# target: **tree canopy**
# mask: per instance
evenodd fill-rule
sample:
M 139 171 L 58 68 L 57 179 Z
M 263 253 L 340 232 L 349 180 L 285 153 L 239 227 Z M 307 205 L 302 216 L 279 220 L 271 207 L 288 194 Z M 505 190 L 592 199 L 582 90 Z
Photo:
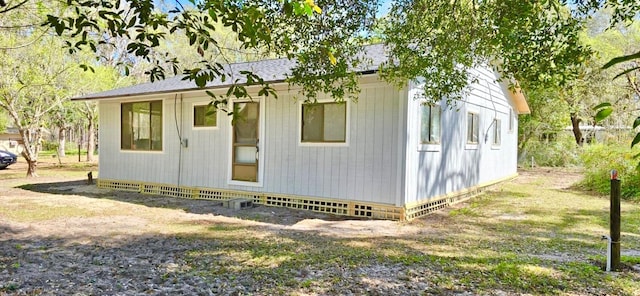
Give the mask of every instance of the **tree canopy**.
M 469 69 L 481 64 L 490 64 L 507 79 L 530 85 L 563 85 L 575 77 L 582 62 L 590 53 L 589 49 L 580 44 L 578 34 L 582 28 L 579 21 L 571 16 L 568 10 L 556 1 L 512 0 L 478 1 L 418 0 L 397 0 L 384 24 L 385 43 L 391 48 L 391 55 L 395 60 L 389 63 L 385 76 L 401 82 L 419 77 L 426 77 L 425 91 L 427 96 L 436 100 L 444 98 L 455 99 L 459 97 L 464 88 L 473 77 L 469 77 Z
M 225 96 L 214 97 L 214 105 L 224 104 L 229 97 L 252 97 L 246 86 L 259 85 L 258 96 L 275 96 L 276 92 L 264 79 L 249 71 L 235 74 L 226 68 L 227 63 L 267 58 L 287 58 L 297 60 L 287 79 L 290 84 L 301 87 L 303 99 L 313 101 L 321 94 L 329 94 L 334 100 L 357 99 L 359 90 L 355 69 L 368 62 L 362 46 L 374 42 L 385 43 L 390 58 L 379 70 L 384 79 L 399 86 L 423 77 L 424 95 L 433 101 L 460 99 L 473 78 L 471 69 L 480 65 L 491 65 L 507 81 L 516 83 L 545 103 L 552 97 L 563 102 L 552 106 L 570 106 L 577 117 L 590 115 L 598 97 L 593 97 L 588 104 L 574 101 L 576 96 L 587 97 L 597 88 L 607 88 L 607 73 L 599 70 L 602 63 L 628 80 L 626 85 L 640 95 L 638 68 L 639 49 L 631 47 L 606 57 L 594 58 L 592 54 L 607 42 L 586 43 L 579 33 L 585 30 L 585 20 L 604 8 L 612 12 L 605 27 L 628 26 L 640 10 L 640 2 L 633 0 L 458 0 L 393 0 L 389 12 L 380 19 L 378 12 L 382 0 L 254 0 L 178 0 L 166 2 L 155 0 L 69 0 L 52 2 L 40 0 L 0 0 L 0 55 L 7 57 L 0 66 L 8 79 L 0 82 L 4 109 L 18 127 L 27 120 L 14 114 L 28 114 L 37 104 L 15 104 L 33 97 L 19 88 L 33 90 L 29 83 L 45 79 L 40 96 L 44 110 L 50 107 L 47 100 L 66 98 L 73 92 L 79 94 L 123 85 L 122 73 L 155 81 L 171 75 L 183 75 L 201 88 L 218 79 L 232 82 Z M 98 76 L 109 76 L 96 83 L 66 66 L 76 65 L 83 60 L 81 67 Z M 59 68 L 79 79 L 63 81 L 57 76 L 45 77 Z M 54 52 L 61 57 L 44 65 L 45 59 L 33 58 L 36 53 L 46 56 Z M 40 124 L 22 126 L 25 132 L 40 129 Z M 89 113 L 95 114 L 95 106 L 86 106 Z M 607 92 L 607 96 L 619 97 L 619 93 Z M 65 56 L 53 49 L 64 48 Z M 86 118 L 93 123 L 96 116 Z
M 201 88 L 214 79 L 230 80 L 238 83 L 231 88 L 229 95 L 238 96 L 248 96 L 244 84 L 263 85 L 259 95 L 276 94 L 261 78 L 250 72 L 242 72 L 243 77 L 235 77 L 225 69 L 226 62 L 232 61 L 223 56 L 222 60 L 206 59 L 207 53 L 221 54 L 230 50 L 258 53 L 267 56 L 296 58 L 297 64 L 290 77 L 291 82 L 301 85 L 308 96 L 315 97 L 318 91 L 328 92 L 340 100 L 346 95 L 357 92 L 354 75 L 350 70 L 357 66 L 361 61 L 355 53 L 361 49 L 358 34 L 366 32 L 373 23 L 376 7 L 376 1 L 341 0 L 337 1 L 302 1 L 294 0 L 272 1 L 189 1 L 187 6 L 176 0 L 176 6 L 169 10 L 160 10 L 152 0 L 137 0 L 127 1 L 69 0 L 67 10 L 61 14 L 48 16 L 46 25 L 51 26 L 57 33 L 73 40 L 66 43 L 70 53 L 87 49 L 98 53 L 101 47 L 114 47 L 114 39 L 123 38 L 129 40 L 126 51 L 138 60 L 146 60 L 151 66 L 146 72 L 151 81 L 162 79 L 167 75 L 184 74 Z M 162 42 L 168 34 L 182 33 L 188 41 L 192 52 L 197 52 L 203 59 L 193 67 L 181 68 L 181 53 L 162 50 Z M 228 49 L 215 33 L 223 28 L 229 29 L 235 34 L 236 48 Z M 122 64 L 126 72 L 128 65 Z
M 575 8 L 571 11 L 564 1 L 504 0 L 481 1 L 471 0 L 456 1 L 440 0 L 401 0 L 393 2 L 390 12 L 382 21 L 375 18 L 381 0 L 324 0 L 236 1 L 216 0 L 180 2 L 170 9 L 160 9 L 153 0 L 108 1 L 90 0 L 67 0 L 67 9 L 60 13 L 48 15 L 46 23 L 59 34 L 73 39 L 67 42 L 68 52 L 87 49 L 98 53 L 101 47 L 113 47 L 114 38 L 129 39 L 126 50 L 138 60 L 147 60 L 151 65 L 146 73 L 152 81 L 174 74 L 185 74 L 201 88 L 214 79 L 230 80 L 238 83 L 229 89 L 229 96 L 248 96 L 244 83 L 263 85 L 259 95 L 276 94 L 263 79 L 250 72 L 243 72 L 243 77 L 232 77 L 224 67 L 225 61 L 206 59 L 207 53 L 223 53 L 229 50 L 214 33 L 222 29 L 231 29 L 237 41 L 235 50 L 261 54 L 265 56 L 295 58 L 297 62 L 287 81 L 302 87 L 305 98 L 312 100 L 320 93 L 327 93 L 337 100 L 357 97 L 356 75 L 351 70 L 368 60 L 359 53 L 363 45 L 371 41 L 371 34 L 376 28 L 382 32 L 381 39 L 390 49 L 391 57 L 381 72 L 387 80 L 399 84 L 421 77 L 427 78 L 426 95 L 435 100 L 458 98 L 470 79 L 468 69 L 483 63 L 489 63 L 502 73 L 505 79 L 518 79 L 522 84 L 562 85 L 577 76 L 579 66 L 592 52 L 579 42 L 578 32 L 583 28 L 578 16 L 608 5 L 613 5 L 617 1 L 571 1 Z M 163 50 L 161 45 L 169 34 L 182 33 L 189 42 L 192 51 L 204 58 L 193 67 L 181 68 L 181 58 L 177 53 Z M 621 9 L 615 16 L 622 20 L 630 18 L 627 10 Z M 637 8 L 637 4 L 629 0 L 615 7 Z
M 230 89 L 230 95 L 247 95 L 243 83 L 264 85 L 260 95 L 275 94 L 262 78 L 245 71 L 242 77 L 231 77 L 223 65 L 230 59 L 212 60 L 210 56 L 231 50 L 267 56 L 295 58 L 298 63 L 287 81 L 302 86 L 305 94 L 313 100 L 319 91 L 329 93 L 336 99 L 354 97 L 358 90 L 352 69 L 367 60 L 357 53 L 363 44 L 369 42 L 374 26 L 382 26 L 382 40 L 391 50 L 392 57 L 383 73 L 388 80 L 399 83 L 418 77 L 429 77 L 438 87 L 427 85 L 428 94 L 434 99 L 456 96 L 468 82 L 467 69 L 478 63 L 490 63 L 508 79 L 516 78 L 523 83 L 561 85 L 576 77 L 578 67 L 591 52 L 578 41 L 577 33 L 581 28 L 580 19 L 602 8 L 609 8 L 613 10 L 612 24 L 629 22 L 640 10 L 640 4 L 633 0 L 495 0 L 489 1 L 405 0 L 393 1 L 389 15 L 383 20 L 376 20 L 376 13 L 381 1 L 373 0 L 314 1 L 310 0 L 249 1 L 203 0 L 176 1 L 172 8 L 152 0 L 105 1 L 94 0 L 67 0 L 64 8 L 48 15 L 45 24 L 55 30 L 56 34 L 67 36 L 66 47 L 70 53 L 88 48 L 99 56 L 101 47 L 114 47 L 121 38 L 127 39 L 126 52 L 136 58 L 120 63 L 126 73 L 131 64 L 143 60 L 150 64 L 146 72 L 150 80 L 163 79 L 166 75 L 185 74 L 200 87 L 217 78 L 241 82 Z M 203 58 L 195 65 L 181 69 L 182 57 L 161 45 L 167 36 L 175 33 L 183 34 L 191 46 L 190 50 Z M 31 0 L 2 2 L 2 14 L 12 13 Z M 214 33 L 221 30 L 231 30 L 237 42 L 230 48 Z M 618 62 L 636 58 L 640 53 L 632 53 L 611 62 Z

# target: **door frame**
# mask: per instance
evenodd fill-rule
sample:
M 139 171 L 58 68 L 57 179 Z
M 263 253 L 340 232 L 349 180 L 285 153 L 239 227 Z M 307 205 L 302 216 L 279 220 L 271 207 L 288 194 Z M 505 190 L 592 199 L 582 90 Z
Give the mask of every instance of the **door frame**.
M 265 162 L 264 160 L 266 143 L 265 134 L 265 117 L 265 99 L 262 97 L 255 97 L 252 99 L 229 99 L 229 110 L 234 110 L 234 103 L 255 102 L 259 104 L 258 137 L 258 166 L 257 177 L 258 181 L 256 182 L 233 180 L 232 171 L 233 173 L 233 133 L 232 116 L 228 116 L 228 125 L 229 143 L 228 147 L 227 182 L 230 185 L 258 187 L 263 187 Z

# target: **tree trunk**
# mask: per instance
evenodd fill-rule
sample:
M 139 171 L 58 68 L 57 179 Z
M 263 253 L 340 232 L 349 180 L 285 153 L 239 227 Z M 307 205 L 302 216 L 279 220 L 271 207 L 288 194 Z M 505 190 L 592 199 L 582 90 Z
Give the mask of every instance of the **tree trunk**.
M 37 164 L 38 154 L 40 149 L 39 144 L 41 136 L 41 132 L 38 130 L 36 130 L 35 135 L 28 129 L 20 128 L 19 131 L 21 135 L 23 142 L 23 148 L 22 155 L 28 163 L 27 177 L 38 177 L 37 172 Z
M 93 117 L 89 116 L 88 119 L 89 123 L 88 124 L 88 134 L 87 155 L 87 162 L 91 162 L 94 161 L 95 140 L 95 128 L 94 124 Z
M 571 115 L 570 115 L 574 137 L 577 145 L 582 146 L 583 143 L 582 138 L 582 133 L 580 130 L 579 126 L 581 119 L 579 118 L 578 117 L 576 113 L 571 113 Z
M 60 128 L 59 130 L 58 141 L 58 156 L 61 157 L 65 157 L 66 155 L 65 149 L 66 139 L 66 131 L 64 128 Z
M 38 177 L 36 170 L 37 168 L 37 160 L 31 160 L 27 159 L 28 165 L 27 177 Z

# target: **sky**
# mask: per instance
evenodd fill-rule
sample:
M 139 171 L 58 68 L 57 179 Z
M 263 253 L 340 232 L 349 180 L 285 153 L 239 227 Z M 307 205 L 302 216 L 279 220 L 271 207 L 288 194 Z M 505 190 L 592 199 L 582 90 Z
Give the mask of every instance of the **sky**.
M 378 12 L 378 16 L 381 16 L 387 13 L 389 10 L 393 1 L 391 0 L 385 0 L 381 2 L 383 3 L 382 4 L 380 9 Z
M 381 6 L 377 14 L 377 16 L 381 16 L 387 13 L 389 10 L 393 1 L 394 0 L 381 0 Z M 176 5 L 176 0 L 154 0 L 155 4 L 157 5 L 163 3 L 165 3 L 171 5 L 172 7 Z M 181 4 L 187 6 L 185 5 L 189 4 L 189 0 L 180 0 Z

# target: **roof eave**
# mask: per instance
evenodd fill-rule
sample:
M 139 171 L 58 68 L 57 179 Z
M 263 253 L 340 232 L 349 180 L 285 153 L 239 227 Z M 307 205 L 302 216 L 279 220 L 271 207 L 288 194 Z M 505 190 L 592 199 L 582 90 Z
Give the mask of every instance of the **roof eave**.
M 517 88 L 513 90 L 509 90 L 509 96 L 514 105 L 515 109 L 516 110 L 518 114 L 529 114 L 532 112 L 531 111 L 528 104 L 526 99 L 520 88 Z
M 92 96 L 86 97 L 86 96 L 71 98 L 72 101 L 85 101 L 102 100 L 109 99 L 126 98 L 144 96 L 155 95 L 159 95 L 184 92 L 199 91 L 212 90 L 225 88 L 231 86 L 229 83 L 224 85 L 220 85 L 212 86 L 201 88 L 196 87 L 180 89 L 157 91 L 143 92 L 124 94 L 120 94 L 101 96 Z M 369 69 L 371 70 L 358 71 L 357 73 L 360 75 L 369 75 L 374 74 L 378 72 L 378 70 Z M 281 83 L 285 83 L 287 80 L 276 80 L 266 81 L 266 83 L 274 84 Z M 240 84 L 247 87 L 247 84 Z

